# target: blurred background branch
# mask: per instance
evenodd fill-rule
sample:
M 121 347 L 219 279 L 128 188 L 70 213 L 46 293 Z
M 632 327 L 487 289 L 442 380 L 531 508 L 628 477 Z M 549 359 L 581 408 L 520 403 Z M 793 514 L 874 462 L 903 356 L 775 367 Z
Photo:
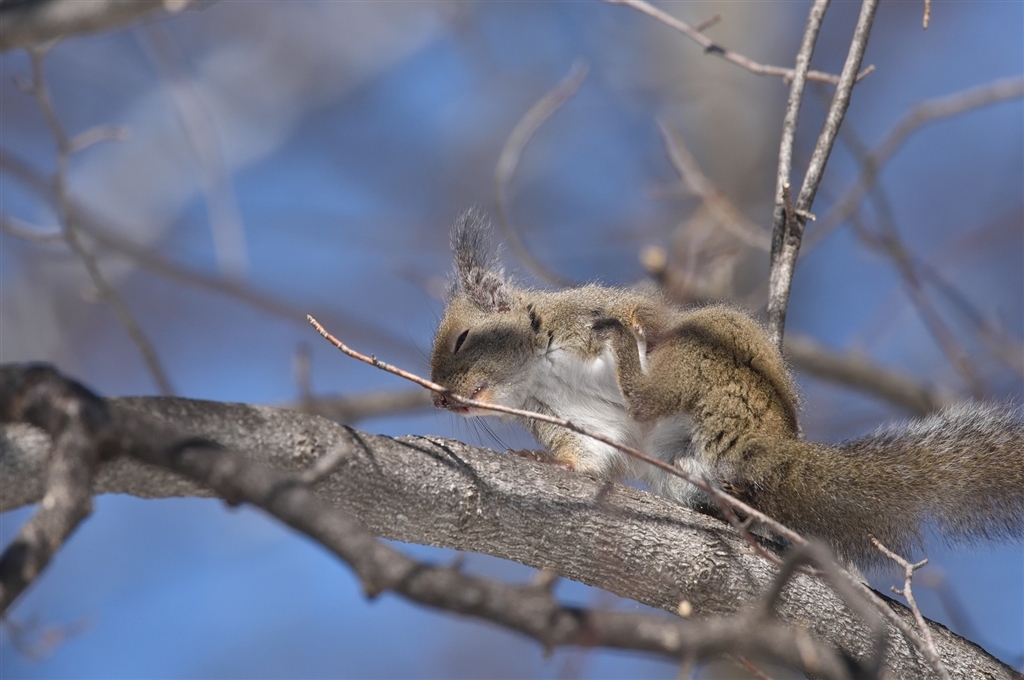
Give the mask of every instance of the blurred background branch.
M 66 37 L 108 31 L 138 20 L 147 15 L 163 12 L 179 12 L 189 7 L 210 0 L 4 0 L 0 5 L 0 52 Z

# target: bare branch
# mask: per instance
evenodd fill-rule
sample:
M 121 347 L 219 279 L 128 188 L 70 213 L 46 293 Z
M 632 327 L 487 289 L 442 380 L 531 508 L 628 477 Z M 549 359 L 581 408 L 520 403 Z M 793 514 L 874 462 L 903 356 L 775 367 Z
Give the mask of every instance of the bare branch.
M 130 135 L 130 131 L 127 127 L 121 126 L 104 126 L 95 127 L 78 134 L 69 140 L 69 153 L 74 154 L 86 149 L 96 144 L 107 141 L 124 141 L 128 139 Z
M 108 423 L 105 408 L 97 406 L 86 391 L 65 380 L 50 368 L 28 367 L 24 369 L 4 370 L 0 377 L 0 422 L 27 422 L 46 431 L 52 442 L 45 475 L 45 491 L 38 509 L 0 556 L 0 614 L 4 613 L 45 568 L 66 539 L 91 512 L 93 476 L 100 459 L 96 436 L 103 435 Z
M 693 616 L 735 613 L 738 602 L 757 602 L 776 577 L 774 568 L 754 554 L 740 537 L 718 521 L 639 490 L 449 441 L 412 437 L 396 440 L 352 431 L 320 418 L 273 408 L 169 398 L 105 399 L 124 446 L 140 446 L 149 442 L 161 451 L 181 441 L 179 433 L 214 441 L 254 462 L 286 472 L 293 478 L 321 458 L 341 449 L 348 452 L 314 490 L 319 498 L 352 514 L 368 530 L 387 538 L 485 553 L 551 571 L 675 613 L 684 600 Z M 864 659 L 872 648 L 872 635 L 824 583 L 797 572 L 782 591 L 775 613 L 781 622 L 802 627 L 851 658 Z M 40 500 L 49 439 L 44 433 L 24 425 L 5 425 L 0 431 L 0 511 Z M 101 464 L 93 493 L 127 493 L 144 498 L 211 495 L 210 488 L 126 457 Z M 936 646 L 950 670 L 960 677 L 1014 678 L 1015 672 L 942 627 L 934 628 Z M 926 678 L 929 672 L 911 647 L 891 644 L 884 665 L 897 678 Z M 906 622 L 913 634 L 913 616 L 899 604 L 889 602 L 884 613 Z M 285 483 L 274 487 L 286 498 L 292 487 Z M 159 434 L 169 428 L 176 434 L 168 441 Z M 560 530 L 551 532 L 552 520 Z
M 0 8 L 0 52 L 16 48 L 25 48 L 34 44 L 70 36 L 95 33 L 118 28 L 151 13 L 160 11 L 177 12 L 193 5 L 198 5 L 199 0 L 35 0 L 4 3 Z
M 822 129 L 792 211 L 780 210 L 784 187 L 789 186 L 788 172 L 784 174 L 784 153 L 780 153 L 780 167 L 776 208 L 773 218 L 772 252 L 768 304 L 768 329 L 771 340 L 781 350 L 787 308 L 793 273 L 802 238 L 804 225 L 807 220 L 830 153 L 849 104 L 850 97 L 866 47 L 878 0 L 863 0 L 860 12 L 846 60 Z M 808 61 L 821 19 L 815 19 L 812 7 L 801 55 L 810 41 L 807 56 Z M 797 109 L 802 96 L 803 82 L 797 94 L 795 77 L 790 103 Z M 795 113 L 791 124 L 796 125 Z M 815 7 L 824 0 L 817 0 Z M 787 106 L 787 124 L 789 110 Z
M 183 134 L 196 159 L 201 179 L 200 184 L 205 200 L 210 230 L 213 236 L 214 250 L 220 272 L 228 278 L 244 278 L 249 266 L 245 229 L 231 175 L 222 151 L 222 141 L 218 135 L 215 123 L 192 78 L 186 70 L 170 36 L 160 25 L 149 24 L 135 33 L 144 52 L 163 81 Z
M 903 373 L 890 369 L 883 369 L 863 355 L 851 352 L 839 353 L 829 350 L 810 337 L 790 335 L 785 341 L 785 354 L 795 367 L 821 379 L 847 386 L 886 400 L 909 410 L 917 415 L 923 416 L 958 402 L 956 395 L 942 391 Z
M 628 612 L 581 610 L 559 605 L 548 589 L 531 586 L 513 586 L 459 573 L 456 568 L 430 566 L 411 559 L 378 540 L 349 515 L 327 505 L 305 486 L 295 484 L 288 475 L 256 466 L 235 452 L 197 448 L 180 452 L 133 451 L 134 455 L 207 484 L 231 502 L 250 502 L 331 550 L 356 571 L 369 597 L 390 590 L 425 605 L 487 620 L 530 636 L 549 649 L 563 644 L 651 651 L 674 659 L 684 655 L 702 659 L 716 657 L 724 652 L 754 655 L 768 655 L 812 674 L 838 678 L 851 677 L 840 656 L 814 639 L 802 637 L 802 630 L 773 623 L 765 617 L 737 615 L 692 622 L 660 618 Z
M 1024 349 L 1019 340 L 1009 337 L 981 314 L 969 300 L 932 267 L 915 259 L 901 237 L 887 192 L 877 183 L 871 189 L 880 233 L 874 234 L 862 223 L 858 208 L 852 216 L 855 234 L 870 248 L 880 252 L 892 260 L 900 276 L 911 302 L 938 345 L 967 384 L 975 398 L 984 398 L 985 386 L 967 354 L 946 324 L 927 295 L 923 285 L 925 278 L 962 313 L 968 318 L 992 353 L 1020 376 L 1024 376 Z M 872 173 L 873 161 L 853 127 L 847 125 L 840 131 L 840 138 L 860 164 L 864 174 Z
M 797 55 L 783 122 L 776 182 L 775 204 L 773 218 L 772 264 L 774 264 L 781 246 L 781 235 L 785 217 L 783 198 L 784 187 L 790 185 L 794 139 L 810 63 L 825 13 L 829 4 L 829 0 L 815 0 L 810 11 L 800 47 Z
M 187 286 L 219 294 L 251 307 L 273 317 L 304 326 L 306 312 L 288 302 L 258 290 L 244 282 L 211 275 L 174 262 L 158 252 L 138 244 L 107 226 L 89 213 L 88 209 L 68 195 L 66 207 L 72 212 L 79 230 L 108 252 L 125 257 L 147 272 Z M 366 338 L 377 346 L 391 349 L 411 357 L 415 352 L 408 342 L 386 333 L 378 328 L 350 317 L 341 317 L 328 311 L 319 312 L 322 317 L 347 328 L 355 335 Z M 44 200 L 53 200 L 52 187 L 47 179 L 19 159 L 0 150 L 0 168 L 15 177 Z
M 540 126 L 576 92 L 586 76 L 590 66 L 584 60 L 577 60 L 572 65 L 566 77 L 532 106 L 513 129 L 505 143 L 496 165 L 495 176 L 496 204 L 506 243 L 530 272 L 543 281 L 559 287 L 570 287 L 576 284 L 535 258 L 525 246 L 518 232 L 512 224 L 510 191 L 511 182 L 525 148 Z
M 101 271 L 94 255 L 83 243 L 78 233 L 76 215 L 71 207 L 67 187 L 67 172 L 71 155 L 76 150 L 76 141 L 68 136 L 57 115 L 46 83 L 43 65 L 46 48 L 29 48 L 32 78 L 27 90 L 35 99 L 52 137 L 56 143 L 58 153 L 56 167 L 50 181 L 53 197 L 60 217 L 63 240 L 82 262 L 101 299 L 109 306 L 139 351 L 159 390 L 164 394 L 173 394 L 171 384 L 155 350 L 126 304 Z M 87 135 L 86 142 L 100 141 L 99 137 L 92 139 Z M 111 139 L 106 134 L 102 139 Z
M 16 218 L 0 215 L 0 231 L 20 239 L 34 243 L 43 244 L 64 243 L 64 237 L 61 231 L 46 231 L 26 224 Z
M 924 261 L 918 261 L 917 271 L 922 280 L 926 281 L 937 289 L 959 313 L 966 317 L 979 334 L 991 353 L 1024 380 L 1024 342 L 1010 334 L 996 321 L 991 321 L 960 291 L 945 278 L 935 267 Z
M 865 157 L 859 177 L 847 188 L 824 216 L 816 222 L 815 228 L 808 237 L 804 248 L 812 248 L 823 239 L 837 226 L 850 218 L 876 181 L 881 168 L 899 149 L 909 136 L 926 123 L 939 119 L 958 115 L 973 109 L 1024 97 L 1024 76 L 1005 78 L 918 104 L 903 116 L 900 120 Z
M 678 132 L 666 120 L 659 120 L 659 129 L 670 161 L 678 173 L 684 185 L 694 194 L 699 197 L 707 208 L 722 226 L 738 239 L 747 245 L 763 250 L 768 250 L 770 245 L 769 238 L 763 229 L 745 217 L 705 175 L 685 144 Z
M 771 602 L 750 612 L 692 622 L 634 613 L 590 611 L 560 606 L 548 588 L 533 585 L 515 586 L 459 573 L 457 567 L 436 567 L 415 561 L 380 541 L 347 512 L 333 508 L 292 475 L 259 464 L 212 441 L 186 436 L 149 416 L 128 412 L 109 413 L 106 403 L 78 384 L 63 378 L 52 369 L 35 366 L 6 368 L 1 378 L 4 400 L 12 407 L 2 414 L 5 422 L 27 421 L 56 427 L 53 438 L 59 440 L 65 423 L 86 426 L 74 432 L 74 441 L 87 444 L 94 468 L 101 450 L 105 458 L 127 456 L 180 474 L 210 488 L 231 504 L 251 503 L 331 550 L 355 571 L 369 597 L 390 590 L 426 605 L 489 620 L 532 637 L 549 648 L 569 644 L 652 651 L 673 658 L 689 656 L 702 659 L 726 653 L 771 657 L 812 674 L 833 678 L 853 678 L 840 655 L 798 628 L 779 623 L 774 617 L 781 583 L 773 587 Z M 88 504 L 92 485 L 91 476 L 74 481 L 78 491 Z M 796 574 L 786 569 L 778 578 L 788 582 Z M 868 660 L 874 666 L 880 661 L 884 647 Z M 6 582 L 2 591 L 4 605 L 11 604 Z M 17 542 L 4 556 L 22 551 Z
M 703 32 L 717 24 L 722 20 L 721 14 L 716 14 L 694 27 L 696 31 L 703 33 Z
M 7 632 L 12 647 L 20 654 L 34 661 L 44 660 L 71 638 L 80 635 L 88 628 L 89 620 L 86 616 L 68 624 L 56 626 L 42 626 L 39 615 L 31 616 L 26 622 L 16 621 L 10 616 L 6 615 L 0 619 L 0 624 Z
M 928 558 L 913 564 L 904 558 L 890 550 L 876 538 L 872 535 L 871 539 L 878 550 L 891 559 L 904 569 L 905 574 L 904 589 L 890 588 L 894 593 L 905 597 L 917 623 L 918 629 L 922 635 L 929 653 L 929 660 L 937 675 L 943 680 L 951 680 L 949 673 L 944 666 L 935 646 L 931 631 L 914 598 L 912 591 L 912 583 L 914 572 L 928 563 Z
M 937 311 L 925 291 L 912 259 L 892 221 L 888 200 L 876 187 L 877 204 L 883 214 L 882 223 L 883 234 L 870 234 L 868 229 L 859 223 L 855 224 L 855 231 L 860 238 L 871 247 L 885 254 L 894 264 L 913 307 L 936 343 L 965 382 L 975 399 L 984 398 L 985 387 L 967 353 Z
M 769 337 L 773 344 L 781 349 L 788 295 L 788 287 L 785 270 L 787 243 L 795 237 L 799 243 L 799 236 L 793 236 L 800 226 L 790 205 L 790 182 L 795 134 L 810 62 L 829 0 L 815 0 L 809 14 L 801 45 L 796 58 L 796 62 L 783 122 L 776 182 L 776 193 L 771 241 L 768 309 L 769 327 Z
M 856 75 L 863 58 L 877 6 L 877 0 L 863 0 L 860 12 L 847 57 L 821 132 L 811 158 L 796 204 L 797 215 L 810 212 L 822 176 L 840 127 L 847 111 L 852 91 L 857 79 Z
M 610 4 L 623 4 L 650 16 L 680 32 L 701 46 L 706 54 L 714 54 L 757 75 L 778 76 L 790 81 L 795 75 L 794 69 L 761 64 L 744 56 L 722 47 L 698 30 L 683 21 L 672 16 L 643 0 L 605 0 Z M 840 80 L 840 76 L 814 71 L 807 71 L 807 79 L 835 84 Z M 857 76 L 858 81 L 871 72 L 874 67 L 869 67 Z

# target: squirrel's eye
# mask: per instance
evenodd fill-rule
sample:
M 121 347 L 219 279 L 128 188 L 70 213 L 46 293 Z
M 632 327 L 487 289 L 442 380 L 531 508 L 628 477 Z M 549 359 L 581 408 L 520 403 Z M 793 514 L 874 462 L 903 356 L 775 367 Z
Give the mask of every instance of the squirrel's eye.
M 453 350 L 453 354 L 458 352 L 461 347 L 464 343 L 468 336 L 469 330 L 467 329 L 460 334 L 457 339 Z

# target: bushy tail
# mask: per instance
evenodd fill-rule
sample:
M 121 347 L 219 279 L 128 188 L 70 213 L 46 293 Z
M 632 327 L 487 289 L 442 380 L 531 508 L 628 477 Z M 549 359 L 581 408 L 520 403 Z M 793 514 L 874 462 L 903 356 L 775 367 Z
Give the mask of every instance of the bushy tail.
M 924 504 L 920 511 L 934 521 L 940 532 L 951 538 L 1019 539 L 1024 537 L 1024 413 L 1007 405 L 964 403 L 921 420 L 887 427 L 866 438 L 852 442 L 841 448 L 850 455 L 882 456 L 891 461 L 891 474 L 915 474 Z
M 760 508 L 799 531 L 826 539 L 841 556 L 866 566 L 884 559 L 868 539 L 871 534 L 891 549 L 908 557 L 921 542 L 921 529 L 931 526 L 950 541 L 1024 540 L 1024 413 L 1010 405 L 963 403 L 920 420 L 888 426 L 866 437 L 831 448 L 807 442 L 794 442 L 796 464 L 776 478 L 775 493 L 761 498 Z

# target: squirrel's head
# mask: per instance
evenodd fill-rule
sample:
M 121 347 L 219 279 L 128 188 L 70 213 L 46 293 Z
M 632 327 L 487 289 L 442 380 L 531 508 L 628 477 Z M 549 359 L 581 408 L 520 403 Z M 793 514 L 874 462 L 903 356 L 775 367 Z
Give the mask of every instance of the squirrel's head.
M 456 264 L 456 273 L 449 285 L 446 308 L 435 337 L 431 357 L 431 379 L 457 395 L 513 407 L 517 388 L 521 387 L 535 353 L 536 328 L 531 326 L 531 314 L 521 292 L 507 279 L 489 248 L 490 230 L 489 221 L 479 212 L 470 208 L 459 217 L 451 231 L 451 242 Z M 435 406 L 450 409 L 463 415 L 478 415 L 475 411 L 435 393 L 433 399 Z

